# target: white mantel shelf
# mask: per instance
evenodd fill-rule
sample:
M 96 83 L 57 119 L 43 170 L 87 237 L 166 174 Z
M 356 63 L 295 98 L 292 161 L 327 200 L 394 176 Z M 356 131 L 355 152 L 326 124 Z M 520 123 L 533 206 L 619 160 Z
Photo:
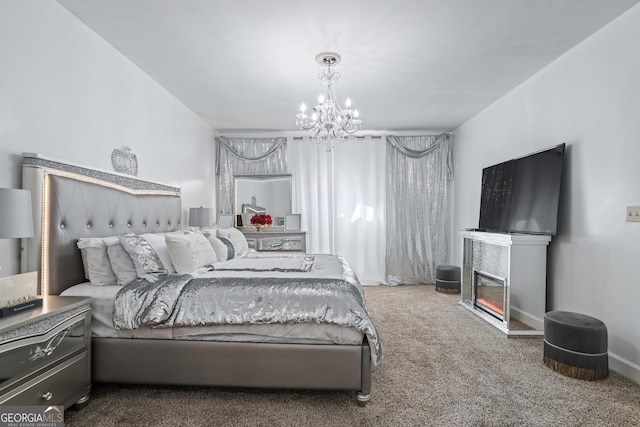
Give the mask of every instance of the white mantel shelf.
M 544 316 L 546 305 L 546 264 L 547 248 L 552 236 L 542 235 L 496 233 L 467 230 L 463 230 L 459 232 L 463 240 L 461 291 L 461 305 L 510 336 L 543 336 Z M 504 301 L 505 319 L 501 320 L 476 306 L 474 284 L 476 273 L 485 274 L 502 279 L 505 284 L 505 292 Z M 525 327 L 516 327 L 520 321 Z
M 551 240 L 551 236 L 547 235 L 524 234 L 518 233 L 498 233 L 462 230 L 458 233 L 464 238 L 469 238 L 493 244 L 502 245 L 548 245 Z

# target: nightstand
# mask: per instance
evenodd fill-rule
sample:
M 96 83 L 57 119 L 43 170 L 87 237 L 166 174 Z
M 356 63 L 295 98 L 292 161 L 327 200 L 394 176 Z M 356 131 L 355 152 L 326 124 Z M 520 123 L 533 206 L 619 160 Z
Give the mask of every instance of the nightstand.
M 88 400 L 91 387 L 91 334 L 90 327 L 91 311 L 90 298 L 78 297 L 45 296 L 41 307 L 22 313 L 0 319 L 0 405 L 47 405 L 54 406 L 63 405 L 65 409 L 74 404 L 82 404 Z

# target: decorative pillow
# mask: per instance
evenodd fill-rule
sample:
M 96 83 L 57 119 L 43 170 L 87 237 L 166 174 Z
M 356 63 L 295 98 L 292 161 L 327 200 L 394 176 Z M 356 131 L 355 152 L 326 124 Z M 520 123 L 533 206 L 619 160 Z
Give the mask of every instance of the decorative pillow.
M 219 238 L 215 238 L 224 244 L 225 247 L 227 255 L 227 260 L 235 258 L 235 247 L 234 247 L 232 242 L 228 239 L 223 237 Z
M 117 279 L 117 284 L 123 286 L 128 284 L 137 279 L 137 273 L 133 261 L 120 242 L 118 235 L 102 239 L 107 247 L 107 252 L 112 269 Z
M 184 234 L 168 233 L 165 237 L 167 249 L 173 265 L 178 274 L 186 274 L 206 265 L 212 264 L 217 261 L 216 255 L 212 246 L 206 238 L 201 233 L 188 233 Z
M 88 271 L 89 271 L 88 263 L 86 257 L 87 257 L 86 250 L 82 249 L 80 249 L 85 279 L 90 280 L 89 277 Z
M 225 238 L 229 240 L 232 244 L 234 248 L 235 256 L 244 255 L 249 249 L 247 241 L 244 235 L 238 229 L 234 228 L 230 228 L 226 229 L 217 229 L 217 238 Z
M 83 256 L 83 262 L 85 266 L 85 274 L 93 285 L 100 286 L 116 284 L 117 279 L 111 265 L 107 252 L 107 247 L 101 238 L 82 238 L 78 240 L 77 245 Z
M 151 282 L 157 281 L 159 276 L 168 274 L 168 271 L 156 251 L 144 236 L 120 236 L 119 238 L 122 245 L 133 261 L 137 275 L 137 277 L 145 279 Z
M 201 233 L 208 241 L 213 248 L 218 262 L 225 261 L 232 258 L 234 257 L 232 255 L 230 258 L 228 248 L 222 240 L 216 237 L 216 230 L 208 230 L 202 230 Z
M 184 231 L 178 231 L 171 233 L 148 233 L 140 235 L 140 237 L 144 238 L 151 246 L 156 252 L 158 256 L 162 262 L 164 267 L 168 272 L 170 274 L 177 273 L 171 261 L 166 244 L 165 235 L 168 234 L 184 234 Z

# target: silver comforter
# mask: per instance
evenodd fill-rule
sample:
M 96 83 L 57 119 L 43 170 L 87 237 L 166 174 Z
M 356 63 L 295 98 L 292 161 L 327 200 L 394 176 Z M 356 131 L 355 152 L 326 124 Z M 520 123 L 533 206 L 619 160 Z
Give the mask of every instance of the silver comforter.
M 118 329 L 133 329 L 145 326 L 158 328 L 167 327 L 286 323 L 324 323 L 350 327 L 365 334 L 370 346 L 372 362 L 376 366 L 382 358 L 382 347 L 375 327 L 368 313 L 362 288 L 356 276 L 344 259 L 328 255 L 316 255 L 312 257 L 288 256 L 282 260 L 260 257 L 253 261 L 247 258 L 212 266 L 199 274 L 167 275 L 153 283 L 141 278 L 124 287 L 116 296 L 113 317 L 114 326 Z M 332 266 L 341 270 L 339 276 L 323 269 Z

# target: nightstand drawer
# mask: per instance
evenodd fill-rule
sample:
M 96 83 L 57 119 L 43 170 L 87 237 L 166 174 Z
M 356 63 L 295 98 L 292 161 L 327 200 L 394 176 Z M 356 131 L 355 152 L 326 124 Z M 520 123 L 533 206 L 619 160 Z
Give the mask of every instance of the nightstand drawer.
M 21 405 L 62 405 L 66 408 L 76 403 L 83 403 L 88 399 L 91 387 L 90 341 L 91 299 L 83 297 L 44 296 L 42 307 L 11 316 L 0 320 L 0 404 Z
M 85 390 L 86 382 L 86 374 L 88 363 L 88 353 L 85 351 L 61 363 L 54 368 L 22 384 L 3 396 L 6 400 L 0 402 L 3 405 L 61 405 L 70 406 L 81 396 L 89 393 L 89 390 Z
M 85 325 L 86 321 L 85 314 L 81 314 L 64 321 L 53 328 L 46 333 L 17 339 L 7 342 L 0 347 L 0 392 L 12 388 L 12 385 L 32 376 L 42 370 L 54 365 L 59 361 L 65 359 L 70 355 L 87 348 L 86 330 Z

